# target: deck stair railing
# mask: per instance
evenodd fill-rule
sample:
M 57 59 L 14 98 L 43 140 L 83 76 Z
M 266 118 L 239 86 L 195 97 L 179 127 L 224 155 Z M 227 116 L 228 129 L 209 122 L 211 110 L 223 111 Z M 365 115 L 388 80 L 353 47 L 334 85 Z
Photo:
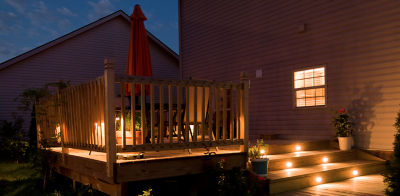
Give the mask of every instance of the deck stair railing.
M 107 152 L 108 173 L 111 177 L 117 152 L 151 151 L 200 148 L 229 145 L 241 145 L 241 151 L 247 151 L 248 139 L 248 79 L 245 74 L 241 74 L 241 83 L 188 80 L 164 80 L 147 77 L 137 77 L 114 74 L 113 63 L 106 59 L 104 75 L 86 83 L 66 88 L 51 96 L 42 99 L 36 104 L 38 136 L 42 139 L 56 138 L 55 143 L 64 148 L 68 147 L 103 152 Z M 131 92 L 126 92 L 127 88 Z

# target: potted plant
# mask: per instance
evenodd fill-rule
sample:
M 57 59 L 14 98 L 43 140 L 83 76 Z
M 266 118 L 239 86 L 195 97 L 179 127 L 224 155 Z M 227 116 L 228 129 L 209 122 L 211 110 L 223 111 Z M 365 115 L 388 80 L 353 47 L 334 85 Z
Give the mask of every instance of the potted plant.
M 248 154 L 251 162 L 251 165 L 255 173 L 261 175 L 266 175 L 267 173 L 268 163 L 269 159 L 266 157 L 267 147 L 268 149 L 268 144 L 264 144 L 262 138 L 261 140 L 257 140 L 257 144 L 249 148 L 249 150 Z
M 340 150 L 350 150 L 352 145 L 352 130 L 353 132 L 352 124 L 350 120 L 350 117 L 345 108 L 341 108 L 343 109 L 338 110 L 332 120 L 332 123 L 336 130 L 336 136 L 338 137 L 339 145 Z

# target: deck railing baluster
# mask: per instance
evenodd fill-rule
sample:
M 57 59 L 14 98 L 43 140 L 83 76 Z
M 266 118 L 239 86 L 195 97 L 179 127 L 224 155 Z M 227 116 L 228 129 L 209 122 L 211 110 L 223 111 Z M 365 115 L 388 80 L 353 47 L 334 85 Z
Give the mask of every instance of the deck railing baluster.
M 158 142 L 156 143 L 164 143 L 164 96 L 163 85 L 160 85 L 159 88 L 159 121 Z
M 121 109 L 120 126 L 122 134 L 122 148 L 125 148 L 126 146 L 126 131 L 125 126 L 126 122 L 125 111 L 125 90 L 124 92 L 125 87 L 125 83 L 123 82 L 120 83 L 121 103 Z
M 248 79 L 242 75 L 241 84 L 191 80 L 186 81 L 168 80 L 159 80 L 146 77 L 115 76 L 112 70 L 106 69 L 104 77 L 61 90 L 58 94 L 41 99 L 38 103 L 37 110 L 43 110 L 44 117 L 37 116 L 38 127 L 43 133 L 43 138 L 48 138 L 56 133 L 62 137 L 57 143 L 63 147 L 68 147 L 107 152 L 107 157 L 111 162 L 115 161 L 116 152 L 137 151 L 145 150 L 200 148 L 207 146 L 232 145 L 242 145 L 243 151 L 247 150 L 248 134 Z M 115 92 L 112 90 L 116 84 L 120 84 L 121 113 L 120 117 L 122 140 L 118 140 L 122 145 L 117 147 L 115 120 Z M 136 85 L 140 85 L 140 104 L 141 130 L 136 130 L 135 123 L 137 115 L 135 97 Z M 125 84 L 130 84 L 130 120 L 126 115 Z M 148 108 L 146 113 L 146 98 L 149 99 Z M 129 120 L 133 123 L 127 129 L 127 124 Z M 132 140 L 127 136 L 132 132 Z M 135 137 L 141 133 L 141 139 Z M 108 173 L 113 169 L 107 168 Z M 177 137 L 173 137 L 175 130 Z
M 131 145 L 136 146 L 136 125 L 135 127 L 136 121 L 136 114 L 135 97 L 135 85 L 136 85 L 133 81 L 131 84 L 131 125 L 133 144 Z
M 173 103 L 172 86 L 170 85 L 168 85 L 168 101 L 169 105 L 168 110 L 168 127 L 169 133 L 168 139 L 169 137 L 169 143 L 173 143 L 173 111 Z

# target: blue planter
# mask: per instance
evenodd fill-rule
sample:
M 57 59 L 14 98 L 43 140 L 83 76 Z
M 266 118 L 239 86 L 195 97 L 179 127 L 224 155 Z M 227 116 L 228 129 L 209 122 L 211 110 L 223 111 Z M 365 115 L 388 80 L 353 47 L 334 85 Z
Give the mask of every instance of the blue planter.
M 251 162 L 253 169 L 256 174 L 262 175 L 266 175 L 267 173 L 268 163 L 269 159 L 267 158 L 263 158 L 265 159 L 252 159 Z

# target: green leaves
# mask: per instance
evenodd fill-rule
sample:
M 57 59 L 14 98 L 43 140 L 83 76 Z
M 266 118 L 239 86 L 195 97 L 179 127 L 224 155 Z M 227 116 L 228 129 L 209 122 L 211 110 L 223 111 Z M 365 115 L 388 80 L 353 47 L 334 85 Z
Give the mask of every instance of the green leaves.
M 259 140 L 257 140 L 257 144 L 249 148 L 248 155 L 250 158 L 251 159 L 258 159 L 262 158 L 263 153 L 260 151 L 264 150 L 264 153 L 265 155 L 268 148 L 268 144 L 264 144 L 263 140 L 261 139 Z
M 336 130 L 336 136 L 341 137 L 348 137 L 352 135 L 353 127 L 352 129 L 352 124 L 350 120 L 350 116 L 344 111 L 340 110 L 339 111 L 334 117 L 333 116 L 332 123 Z

